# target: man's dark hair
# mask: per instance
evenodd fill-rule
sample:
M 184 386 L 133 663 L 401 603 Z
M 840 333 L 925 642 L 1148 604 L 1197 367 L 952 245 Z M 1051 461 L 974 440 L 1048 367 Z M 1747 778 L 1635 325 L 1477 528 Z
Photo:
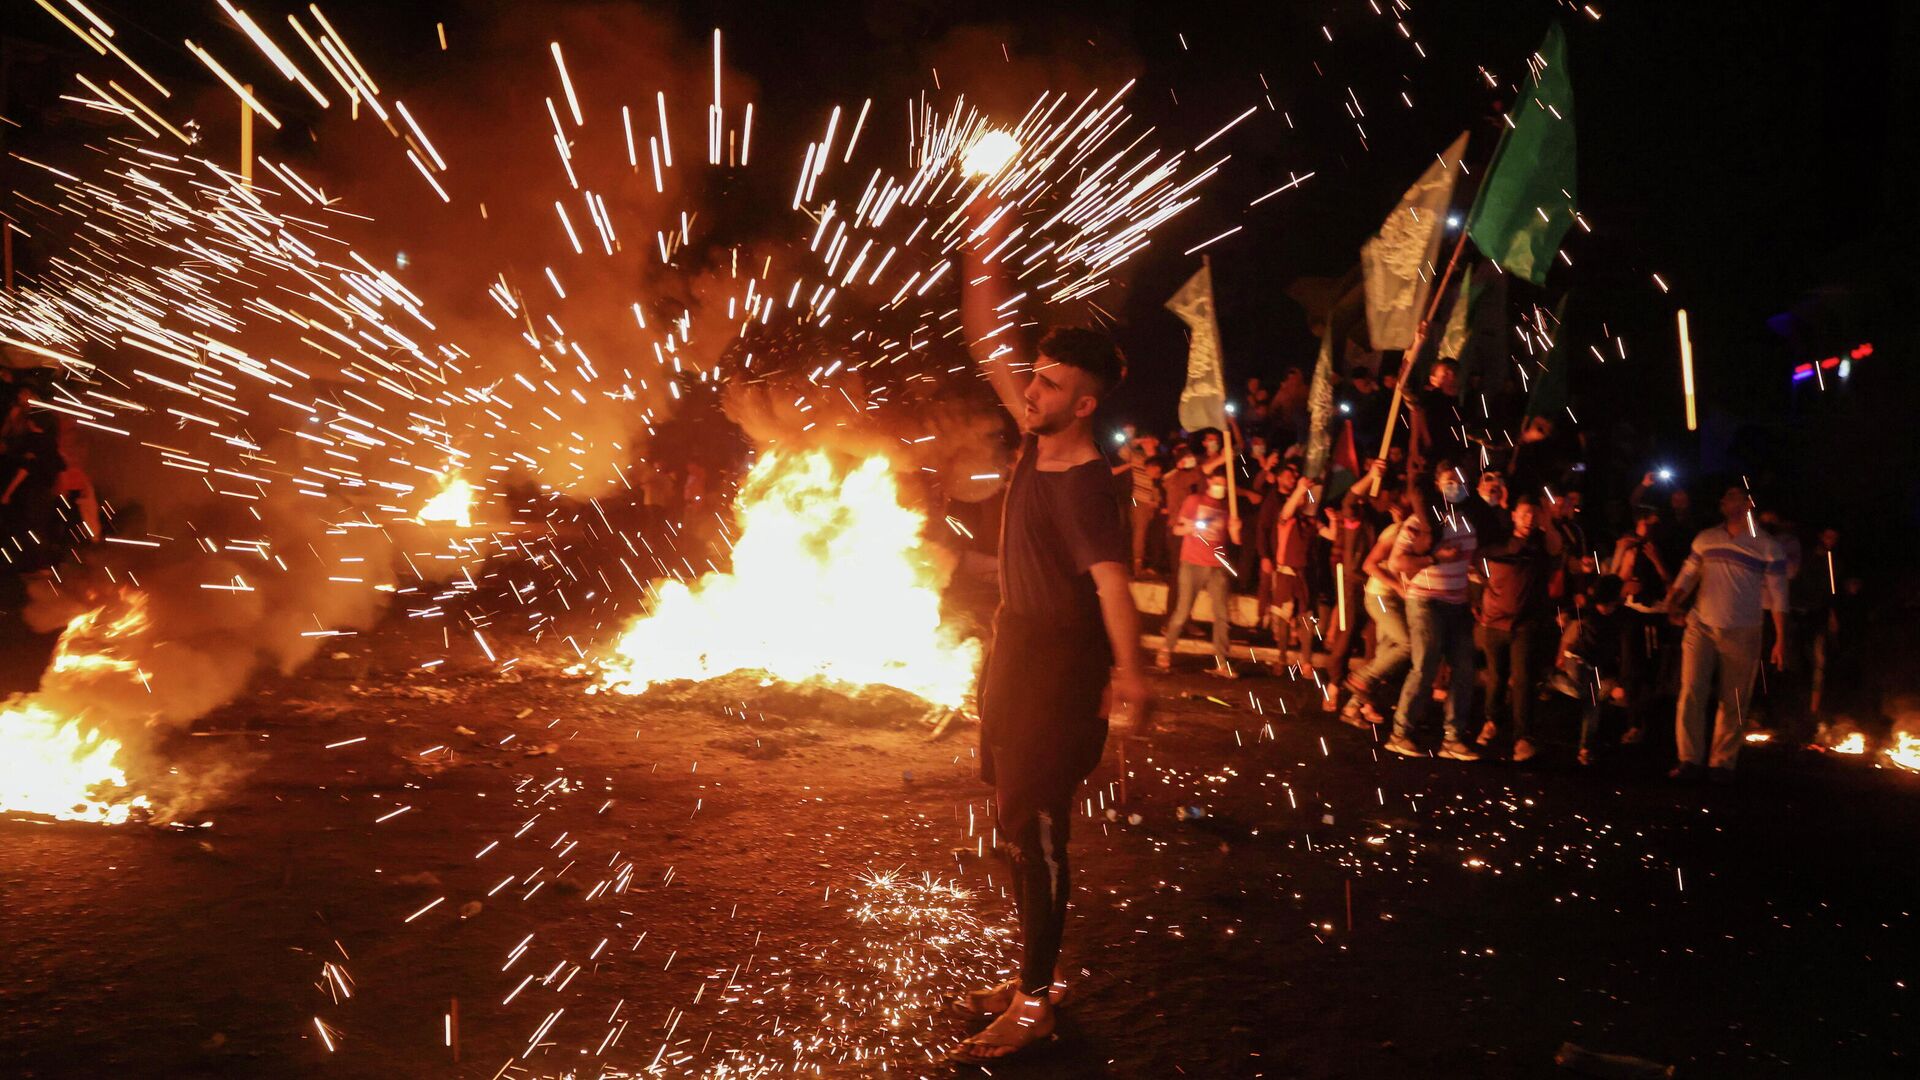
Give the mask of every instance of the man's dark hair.
M 1049 360 L 1085 371 L 1094 377 L 1097 389 L 1096 396 L 1103 397 L 1121 382 L 1125 375 L 1126 367 L 1124 356 L 1110 338 L 1098 332 L 1083 328 L 1066 327 L 1050 330 L 1039 343 L 1039 353 Z
M 1349 375 L 1349 380 L 1373 379 L 1373 374 L 1372 370 L 1364 366 L 1357 366 L 1350 370 Z
M 1610 574 L 1598 577 L 1588 586 L 1588 599 L 1596 606 L 1614 604 L 1621 598 L 1623 581 L 1618 577 Z

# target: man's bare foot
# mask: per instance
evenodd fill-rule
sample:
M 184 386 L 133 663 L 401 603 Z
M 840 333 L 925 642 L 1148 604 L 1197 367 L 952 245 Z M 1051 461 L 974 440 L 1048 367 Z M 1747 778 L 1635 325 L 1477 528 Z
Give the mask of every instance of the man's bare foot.
M 970 990 L 953 999 L 952 1010 L 962 1015 L 979 1017 L 1003 1015 L 1014 1003 L 1017 992 L 1017 983 L 1011 980 L 1000 984 Z M 1048 994 L 1051 1004 L 1057 1008 L 1068 1004 L 1072 995 L 1062 974 L 1057 972 Z
M 1016 990 L 1012 1006 L 983 1030 L 964 1040 L 950 1052 L 950 1059 L 959 1063 L 977 1065 L 990 1065 L 1006 1059 L 1052 1037 L 1055 1026 L 1054 1009 L 1045 996 L 1027 995 Z

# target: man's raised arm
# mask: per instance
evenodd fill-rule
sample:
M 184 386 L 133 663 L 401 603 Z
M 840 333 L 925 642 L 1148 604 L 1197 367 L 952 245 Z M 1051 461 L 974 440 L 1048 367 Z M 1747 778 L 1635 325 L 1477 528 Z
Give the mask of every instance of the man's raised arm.
M 991 205 L 978 195 L 968 213 L 968 236 L 962 246 L 963 273 L 961 310 L 964 335 L 973 358 L 986 374 L 998 398 L 1018 422 L 1023 414 L 1027 375 L 1015 370 L 1016 363 L 1029 367 L 1018 354 L 1018 340 L 1011 279 L 1002 258 L 1012 208 Z

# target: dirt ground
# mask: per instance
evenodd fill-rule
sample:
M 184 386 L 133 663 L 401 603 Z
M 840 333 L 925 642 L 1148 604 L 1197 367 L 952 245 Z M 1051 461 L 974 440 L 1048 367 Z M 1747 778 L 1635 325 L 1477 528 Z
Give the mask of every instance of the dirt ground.
M 175 749 L 181 770 L 242 761 L 245 773 L 187 829 L 0 822 L 0 1075 L 26 1077 L 950 1076 L 937 1058 L 966 1028 L 937 1011 L 942 995 L 1008 968 L 1014 938 L 967 726 L 930 740 L 923 725 L 744 684 L 678 701 L 589 695 L 558 648 L 526 639 L 494 645 L 521 658 L 505 676 L 477 654 L 422 671 L 441 636 L 399 616 L 220 710 Z M 1675 1064 L 1686 1077 L 1914 1076 L 1920 1031 L 1911 1014 L 1920 950 L 1914 915 L 1920 777 L 1799 751 L 1757 747 L 1735 789 L 1669 788 L 1652 753 L 1576 774 L 1559 744 L 1535 767 L 1398 760 L 1311 708 L 1310 687 L 1284 675 L 1226 683 L 1185 674 L 1158 680 L 1160 726 L 1127 748 L 1128 800 L 1111 821 L 1117 753 L 1093 780 L 1077 831 L 1068 960 L 1086 974 L 1056 1042 L 995 1074 L 1013 1077 L 1541 1077 L 1563 1042 Z M 1548 730 L 1568 739 L 1572 717 L 1550 716 Z

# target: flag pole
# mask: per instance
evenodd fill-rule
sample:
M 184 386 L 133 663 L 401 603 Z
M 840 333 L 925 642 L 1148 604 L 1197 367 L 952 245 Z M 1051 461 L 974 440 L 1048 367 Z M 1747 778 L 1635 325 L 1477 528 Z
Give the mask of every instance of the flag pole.
M 1210 255 L 1203 255 L 1203 267 L 1208 273 L 1208 315 L 1218 356 L 1217 366 L 1222 402 L 1222 435 L 1226 477 L 1228 490 L 1227 501 L 1230 525 L 1238 525 L 1234 446 L 1232 433 L 1233 419 L 1226 411 L 1226 391 L 1224 381 L 1224 349 L 1221 342 L 1217 317 L 1217 296 L 1213 288 L 1211 273 Z
M 1405 388 L 1414 362 L 1428 335 L 1430 323 L 1435 316 L 1463 252 L 1468 236 L 1467 223 L 1463 220 L 1455 247 L 1441 278 L 1433 290 L 1426 314 L 1418 324 L 1410 346 L 1405 350 L 1385 426 L 1379 457 L 1384 460 L 1389 453 L 1398 413 L 1405 395 Z M 1375 474 L 1369 496 L 1378 496 L 1383 480 L 1383 474 Z
M 1405 394 L 1405 384 L 1418 353 L 1425 343 L 1431 321 L 1434 317 L 1460 259 L 1470 233 L 1471 224 L 1485 189 L 1483 183 L 1462 221 L 1459 237 L 1442 277 L 1435 287 L 1425 316 L 1417 326 L 1414 338 L 1409 348 L 1405 351 L 1385 427 L 1379 458 L 1384 460 L 1389 453 L 1398 411 Z M 1509 134 L 1513 126 L 1504 112 L 1501 117 L 1504 122 L 1492 156 L 1489 160 L 1489 169 L 1499 161 Z M 1378 496 L 1384 473 L 1374 478 L 1369 496 Z

